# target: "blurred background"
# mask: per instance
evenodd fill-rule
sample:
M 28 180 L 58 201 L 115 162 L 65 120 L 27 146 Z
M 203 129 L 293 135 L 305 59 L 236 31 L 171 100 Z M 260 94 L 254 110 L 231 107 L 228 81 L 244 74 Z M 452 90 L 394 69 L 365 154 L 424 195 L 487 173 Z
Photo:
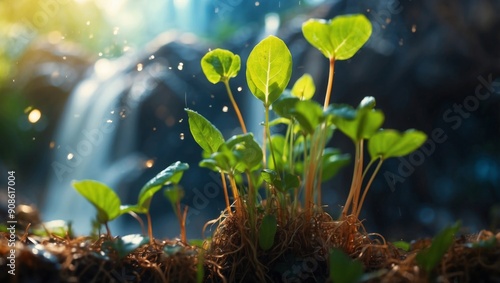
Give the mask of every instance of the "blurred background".
M 188 217 L 188 237 L 199 238 L 205 222 L 218 216 L 225 206 L 219 176 L 197 166 L 202 153 L 190 135 L 184 108 L 188 107 L 208 117 L 228 138 L 240 130 L 223 88 L 209 83 L 201 72 L 199 60 L 211 48 L 225 48 L 241 55 L 243 64 L 254 45 L 268 34 L 276 34 L 288 44 L 295 61 L 291 84 L 305 72 L 312 74 L 317 86 L 316 100 L 322 101 L 326 86 L 327 60 L 306 42 L 301 33 L 301 24 L 310 17 L 329 19 L 340 14 L 363 13 L 373 22 L 373 34 L 365 47 L 351 60 L 337 62 L 332 101 L 357 105 L 364 96 L 374 96 L 387 117 L 383 127 L 403 130 L 414 128 L 427 132 L 430 139 L 420 151 L 403 159 L 387 160 L 371 189 L 362 216 L 366 230 L 383 234 L 389 240 L 409 240 L 431 234 L 460 219 L 467 233 L 484 229 L 498 229 L 500 221 L 500 48 L 500 2 L 492 0 L 398 1 L 338 1 L 304 0 L 300 1 L 186 0 L 140 1 L 120 0 L 104 1 L 92 0 L 0 1 L 0 170 L 6 179 L 7 171 L 16 170 L 17 202 L 37 205 L 44 221 L 59 219 L 71 221 L 78 233 L 88 233 L 94 209 L 71 188 L 71 180 L 96 179 L 115 189 L 125 203 L 134 203 L 143 184 L 173 162 L 179 160 L 191 164 L 181 183 L 187 193 L 182 203 L 190 206 Z M 260 103 L 249 93 L 244 78 L 244 67 L 232 84 L 248 126 L 259 133 L 262 117 Z M 180 232 L 171 207 L 159 193 L 152 203 L 154 232 L 159 237 L 175 237 Z M 324 187 L 326 211 L 338 216 L 347 195 L 353 163 Z M 140 232 L 140 226 L 130 216 L 123 216 L 111 225 L 115 234 Z M 332 144 L 351 154 L 354 147 L 338 133 Z M 6 181 L 0 187 L 6 193 Z

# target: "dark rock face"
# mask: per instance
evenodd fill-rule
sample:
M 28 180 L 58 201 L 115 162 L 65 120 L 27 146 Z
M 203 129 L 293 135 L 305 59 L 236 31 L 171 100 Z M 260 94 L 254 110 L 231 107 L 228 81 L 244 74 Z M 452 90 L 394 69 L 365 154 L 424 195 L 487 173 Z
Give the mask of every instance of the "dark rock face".
M 385 128 L 407 129 L 414 128 L 425 131 L 429 135 L 430 141 L 418 152 L 403 159 L 387 161 L 371 190 L 363 212 L 368 229 L 397 237 L 414 237 L 432 232 L 459 218 L 473 230 L 488 226 L 494 219 L 489 210 L 500 198 L 500 150 L 498 146 L 500 127 L 498 109 L 500 105 L 500 52 L 497 47 L 500 40 L 496 32 L 500 26 L 500 20 L 492 15 L 500 8 L 495 1 L 405 2 L 363 1 L 357 5 L 347 2 L 324 6 L 313 12 L 314 17 L 329 18 L 339 14 L 366 11 L 374 26 L 374 32 L 368 44 L 351 60 L 337 62 L 332 101 L 357 105 L 364 96 L 372 95 L 386 115 Z M 177 160 L 190 163 L 191 168 L 185 175 L 182 183 L 187 193 L 185 203 L 191 207 L 188 219 L 194 238 L 205 221 L 216 216 L 224 208 L 222 189 L 217 175 L 197 166 L 202 151 L 191 138 L 184 109 L 188 107 L 203 114 L 222 130 L 226 138 L 239 133 L 238 124 L 222 86 L 211 85 L 200 71 L 199 60 L 209 48 L 223 47 L 241 55 L 242 63 L 258 39 L 258 35 L 241 35 L 221 46 L 213 46 L 185 35 L 171 34 L 159 38 L 140 53 L 126 56 L 114 61 L 98 60 L 90 77 L 79 85 L 68 101 L 64 120 L 55 139 L 54 157 L 49 163 L 49 189 L 45 204 L 45 219 L 63 218 L 69 211 L 93 211 L 70 187 L 71 179 L 97 179 L 113 187 L 126 202 L 132 203 L 143 184 L 158 172 Z M 301 19 L 293 19 L 283 25 L 278 34 L 288 44 L 294 59 L 292 83 L 305 72 L 312 73 L 317 87 L 317 99 L 322 100 L 326 86 L 327 60 L 304 40 L 300 31 Z M 246 89 L 243 65 L 241 74 L 231 83 L 251 129 L 258 133 L 262 110 Z M 345 169 L 336 180 L 326 185 L 324 199 L 329 205 L 328 211 L 335 215 L 346 196 L 350 178 L 350 169 Z M 159 194 L 153 201 L 155 231 L 160 235 L 176 236 L 178 227 L 166 203 Z M 350 152 L 354 148 L 341 134 L 337 134 L 333 145 Z M 82 227 L 88 227 L 89 213 L 79 213 L 75 222 Z M 130 233 L 139 226 L 131 224 L 125 230 Z M 229 107 L 227 112 L 222 111 L 224 105 Z M 126 216 L 120 222 L 130 222 Z M 243 92 L 235 91 L 241 85 Z

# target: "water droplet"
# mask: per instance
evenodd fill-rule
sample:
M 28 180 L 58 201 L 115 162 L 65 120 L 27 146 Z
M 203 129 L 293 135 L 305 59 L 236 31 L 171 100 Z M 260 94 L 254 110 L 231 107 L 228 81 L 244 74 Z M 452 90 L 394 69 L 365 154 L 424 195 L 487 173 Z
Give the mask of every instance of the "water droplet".
M 385 22 L 387 23 L 385 24 L 390 24 L 391 22 L 391 18 L 386 18 Z
M 123 48 L 123 52 L 126 52 L 130 50 L 130 47 L 128 46 L 124 46 Z
M 228 107 L 227 106 L 223 106 L 222 111 L 226 113 L 227 111 L 228 113 Z
M 99 52 L 98 55 L 100 57 L 104 54 L 101 52 Z
M 255 4 L 255 6 L 259 6 L 260 4 L 260 2 L 256 1 Z
M 237 89 L 238 92 L 241 92 L 242 91 L 242 87 L 240 85 Z
M 65 60 L 68 58 L 65 56 L 63 56 L 62 59 Z
M 371 12 L 371 9 L 367 9 L 366 12 L 369 13 Z
M 111 113 L 109 114 L 114 114 L 115 111 L 113 110 L 109 112 Z
M 179 69 L 177 70 L 183 70 L 183 63 L 181 62 L 179 63 L 177 68 Z
M 125 118 L 126 116 L 126 110 L 124 109 L 122 110 L 121 110 L 119 114 L 121 118 Z
M 212 93 L 210 96 L 213 100 L 215 97 Z
M 154 160 L 152 159 L 148 159 L 150 160 L 145 161 L 144 166 L 147 168 L 152 168 L 154 164 Z
M 32 140 L 35 141 L 37 139 L 34 137 L 32 137 Z
M 184 136 L 185 138 L 184 133 L 181 133 L 180 135 L 180 139 L 183 140 L 184 140 Z
M 413 24 L 411 28 L 412 33 L 415 33 L 417 29 L 417 28 L 416 24 Z
M 402 37 L 399 41 L 399 45 L 402 46 L 403 46 L 404 42 L 403 38 Z
M 113 31 L 113 35 L 117 35 L 119 31 L 119 27 L 114 27 Z
M 72 153 L 68 153 L 67 158 L 68 160 L 72 160 L 74 156 Z
M 33 124 L 37 123 L 40 120 L 41 116 L 41 111 L 37 109 L 33 109 L 29 114 L 28 117 L 29 122 Z
M 141 63 L 137 64 L 137 71 L 139 71 L 139 72 L 143 70 L 143 65 L 144 64 Z
M 90 25 L 90 21 L 87 21 L 86 24 L 88 27 Z
M 179 121 L 179 123 L 182 123 L 183 121 L 182 117 Z
M 152 129 L 153 131 L 157 131 L 155 130 L 158 128 L 154 127 Z
M 173 68 L 171 66 L 167 68 L 170 70 Z
M 155 56 L 153 55 L 152 54 L 149 58 L 149 60 L 151 60 L 155 59 Z
M 111 124 L 113 121 L 110 119 L 109 118 L 106 122 L 109 124 Z
M 55 142 L 53 141 L 52 140 L 49 144 L 49 148 L 52 149 L 55 147 Z

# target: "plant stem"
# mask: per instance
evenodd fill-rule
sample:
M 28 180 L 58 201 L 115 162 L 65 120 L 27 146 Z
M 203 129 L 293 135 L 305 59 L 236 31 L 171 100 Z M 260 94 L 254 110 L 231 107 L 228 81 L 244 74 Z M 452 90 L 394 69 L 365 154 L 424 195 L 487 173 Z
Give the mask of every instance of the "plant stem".
M 359 158 L 360 160 L 360 152 L 359 143 L 355 143 L 355 161 L 352 180 L 350 188 L 348 197 L 344 206 L 342 213 L 342 219 L 345 219 L 348 214 L 349 209 L 354 197 L 357 180 L 357 173 L 359 169 L 358 168 L 360 165 Z
M 329 63 L 330 63 L 329 70 L 329 76 L 327 88 L 325 97 L 324 106 L 325 111 L 328 106 L 330 101 L 330 99 L 331 94 L 334 78 L 334 70 L 335 58 L 330 58 Z
M 361 208 L 363 204 L 368 191 L 371 185 L 381 166 L 384 160 L 381 157 L 377 165 L 377 166 L 372 174 L 372 175 L 365 188 L 359 204 L 358 209 L 355 213 L 356 217 L 359 217 L 360 211 L 361 213 Z
M 104 223 L 104 224 L 107 231 L 107 234 L 109 238 L 112 238 L 111 232 L 107 222 Z
M 220 172 L 221 178 L 223 186 L 224 195 L 226 204 L 227 210 L 230 215 L 232 215 L 232 211 L 230 205 L 228 193 L 227 186 L 225 178 L 225 174 L 221 171 Z
M 237 116 L 241 127 L 244 134 L 248 133 L 242 116 L 239 108 L 234 98 L 231 90 L 229 84 L 229 80 L 223 80 L 225 86 L 229 97 Z
M 152 224 L 151 217 L 149 211 L 146 214 L 146 215 L 148 223 L 148 234 L 150 239 L 150 243 L 152 246 L 153 242 L 153 237 Z
M 186 220 L 188 208 L 188 206 L 185 206 L 184 209 L 181 219 L 179 219 L 180 223 L 181 235 L 181 241 L 185 244 L 187 244 L 187 239 L 185 222 Z M 179 210 L 179 214 L 180 212 L 180 201 L 178 204 Z
M 273 145 L 272 144 L 270 131 L 269 124 L 269 106 L 266 106 L 265 109 L 265 128 L 267 137 L 269 144 L 269 148 L 274 165 L 275 171 L 279 172 L 280 171 L 278 167 L 277 169 L 277 165 L 274 153 Z M 280 176 L 278 173 L 278 178 L 280 178 Z
M 356 173 L 356 180 L 357 178 L 353 202 L 353 206 L 352 213 L 356 213 L 358 209 L 359 199 L 361 190 L 362 182 L 363 161 L 364 152 L 363 149 L 364 141 L 365 140 L 361 139 L 358 144 L 359 148 L 359 164 L 358 169 Z

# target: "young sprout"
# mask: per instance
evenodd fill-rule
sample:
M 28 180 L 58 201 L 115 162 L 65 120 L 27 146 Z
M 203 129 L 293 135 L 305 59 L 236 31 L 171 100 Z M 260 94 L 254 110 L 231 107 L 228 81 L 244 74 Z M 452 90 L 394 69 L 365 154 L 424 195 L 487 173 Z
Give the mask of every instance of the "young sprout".
M 241 63 L 240 57 L 227 50 L 221 49 L 216 49 L 211 51 L 210 51 L 202 58 L 201 63 L 202 70 L 209 81 L 214 84 L 221 82 L 225 85 L 228 95 L 235 111 L 241 126 L 243 133 L 247 133 L 247 130 L 239 108 L 233 96 L 229 83 L 230 78 L 236 77 L 240 69 Z
M 151 245 L 153 242 L 153 234 L 152 227 L 151 218 L 149 210 L 152 198 L 156 192 L 160 190 L 163 186 L 174 185 L 179 183 L 183 175 L 184 171 L 189 170 L 189 165 L 186 163 L 182 163 L 178 161 L 169 166 L 158 174 L 144 185 L 139 194 L 138 198 L 138 202 L 135 206 L 127 207 L 126 210 L 130 210 L 139 213 L 146 214 L 147 219 L 148 223 L 148 232 Z
M 99 224 L 103 224 L 106 228 L 108 237 L 111 237 L 111 232 L 108 225 L 108 222 L 113 220 L 125 212 L 121 210 L 121 202 L 118 196 L 111 188 L 100 182 L 92 180 L 84 180 L 80 181 L 73 181 L 72 184 L 76 191 L 88 200 L 97 210 L 97 214 L 96 219 Z
M 187 243 L 186 228 L 185 226 L 188 207 L 186 205 L 183 212 L 181 212 L 181 205 L 180 201 L 184 196 L 184 191 L 181 187 L 177 185 L 172 185 L 174 186 L 164 189 L 164 196 L 169 200 L 175 213 L 180 225 L 181 239 L 182 243 Z

